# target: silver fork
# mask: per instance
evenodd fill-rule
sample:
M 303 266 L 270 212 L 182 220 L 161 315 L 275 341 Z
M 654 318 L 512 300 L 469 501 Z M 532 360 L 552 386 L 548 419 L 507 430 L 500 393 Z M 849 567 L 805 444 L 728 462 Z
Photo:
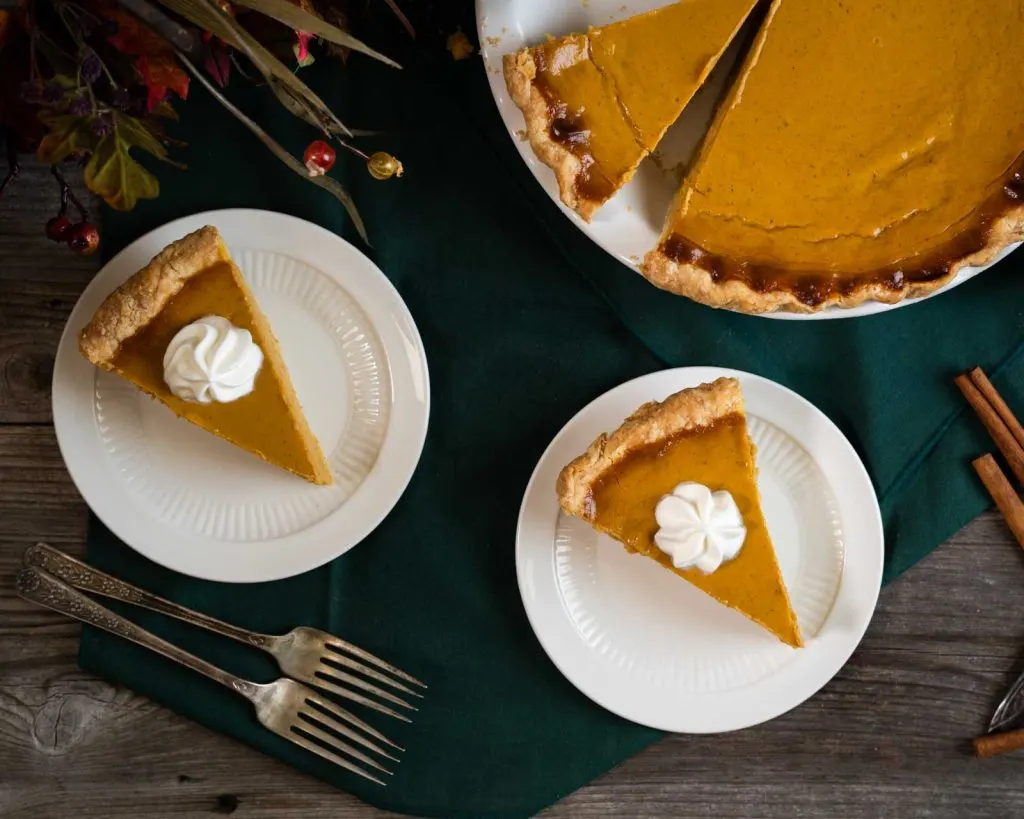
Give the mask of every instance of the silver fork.
M 23 565 L 39 567 L 77 588 L 159 612 L 267 652 L 276 659 L 281 671 L 288 676 L 407 722 L 412 721 L 403 714 L 352 689 L 358 689 L 407 710 L 417 710 L 410 702 L 369 681 L 375 681 L 415 698 L 423 697 L 410 686 L 427 689 L 424 683 L 364 650 L 319 629 L 300 626 L 283 635 L 268 635 L 249 631 L 187 608 L 141 589 L 98 570 L 43 543 L 38 543 L 25 550 Z M 362 677 L 347 673 L 343 668 L 358 672 Z
M 20 569 L 16 579 L 16 588 L 21 597 L 107 631 L 143 646 L 217 681 L 249 700 L 255 708 L 259 722 L 274 733 L 352 772 L 383 785 L 383 781 L 344 757 L 342 753 L 382 773 L 391 773 L 373 758 L 341 739 L 340 735 L 387 759 L 400 761 L 366 737 L 348 728 L 344 723 L 356 726 L 365 733 L 401 751 L 400 747 L 338 705 L 323 698 L 307 686 L 288 678 L 281 678 L 269 684 L 260 684 L 237 677 L 166 641 L 106 608 L 40 568 L 34 566 Z

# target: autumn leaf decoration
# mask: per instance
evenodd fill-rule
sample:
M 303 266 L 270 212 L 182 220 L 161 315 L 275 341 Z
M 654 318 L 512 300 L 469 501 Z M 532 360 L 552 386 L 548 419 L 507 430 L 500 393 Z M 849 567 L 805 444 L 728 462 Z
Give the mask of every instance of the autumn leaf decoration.
M 117 33 L 108 38 L 108 42 L 124 54 L 136 56 L 136 66 L 148 90 L 147 110 L 152 111 L 155 105 L 165 99 L 168 90 L 173 91 L 182 100 L 187 99 L 189 87 L 189 76 L 181 67 L 175 57 L 172 47 L 160 36 L 141 24 L 136 18 L 116 8 L 108 9 L 106 16 L 117 24 Z
M 324 42 L 336 53 L 358 52 L 393 67 L 401 67 L 347 32 L 347 14 L 338 8 L 325 16 L 319 4 L 335 0 L 23 0 L 14 12 L 0 10 L 0 130 L 18 137 L 17 150 L 32 150 L 59 175 L 59 164 L 73 159 L 84 164 L 84 182 L 110 206 L 123 211 L 159 194 L 159 180 L 135 158 L 140 153 L 175 165 L 168 152 L 177 142 L 168 136 L 165 123 L 176 118 L 173 105 L 188 98 L 192 80 L 197 80 L 286 166 L 341 201 L 364 240 L 367 234 L 352 199 L 339 182 L 320 169 L 315 175 L 221 93 L 236 67 L 238 77 L 264 82 L 286 110 L 317 130 L 314 138 L 328 140 L 364 160 L 369 173 L 379 180 L 402 175 L 402 164 L 387 154 L 364 152 L 346 141 L 364 133 L 350 128 L 296 75 L 296 68 L 312 63 L 311 43 Z M 281 60 L 240 21 L 243 16 L 271 21 L 295 33 L 293 53 Z M 392 0 L 384 0 L 407 26 L 408 22 Z M 13 159 L 8 179 L 17 174 Z

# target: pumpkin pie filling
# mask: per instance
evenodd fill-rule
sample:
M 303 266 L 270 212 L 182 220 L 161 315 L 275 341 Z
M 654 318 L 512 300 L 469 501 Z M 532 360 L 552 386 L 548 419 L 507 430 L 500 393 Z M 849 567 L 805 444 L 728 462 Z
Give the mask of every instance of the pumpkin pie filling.
M 213 312 L 229 320 L 232 325 L 249 331 L 258 338 L 257 320 L 242 293 L 235 285 L 231 265 L 221 262 L 191 278 L 154 319 L 133 336 L 122 343 L 111 364 L 113 368 L 148 393 L 157 397 L 175 413 L 236 444 L 251 444 L 262 458 L 294 472 L 309 471 L 309 461 L 305 451 L 295 445 L 295 430 L 278 373 L 273 366 L 263 366 L 257 376 L 254 390 L 243 398 L 213 406 L 196 404 L 179 399 L 164 384 L 163 355 L 171 340 L 181 328 Z
M 576 194 L 582 198 L 595 202 L 604 202 L 623 184 L 643 157 L 644 151 L 610 84 L 590 56 L 590 41 L 586 35 L 576 35 L 547 43 L 535 49 L 536 85 L 546 100 L 550 122 L 548 129 L 551 140 L 561 145 L 580 160 L 580 169 L 575 178 Z
M 659 249 L 649 256 L 644 268 L 657 268 L 657 257 L 705 270 L 714 284 L 738 280 L 757 293 L 790 290 L 803 306 L 813 308 L 872 285 L 897 297 L 916 284 L 946 280 L 962 261 L 984 251 L 1005 214 L 1022 206 L 1024 184 L 1024 73 L 1014 68 L 1024 27 L 1019 0 L 934 0 L 893 4 L 836 4 L 807 0 L 776 0 L 739 77 L 719 111 L 668 218 Z M 665 284 L 663 271 L 652 270 L 656 283 Z

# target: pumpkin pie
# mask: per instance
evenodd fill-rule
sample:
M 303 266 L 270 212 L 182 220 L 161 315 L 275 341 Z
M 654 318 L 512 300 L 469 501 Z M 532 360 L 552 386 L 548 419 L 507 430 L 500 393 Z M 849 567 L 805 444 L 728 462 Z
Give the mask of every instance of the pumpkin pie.
M 504 76 L 512 99 L 524 114 L 527 135 L 537 156 L 555 171 L 562 201 L 586 220 L 632 177 L 638 165 L 655 147 L 707 77 L 754 6 L 757 0 L 681 0 L 668 6 L 580 34 L 553 38 L 541 45 L 505 57 Z
M 1020 0 L 925 0 L 893 3 L 775 0 L 678 193 L 657 248 L 646 256 L 642 271 L 656 285 L 706 303 L 753 312 L 781 309 L 807 312 L 830 306 L 852 306 L 869 299 L 887 302 L 922 295 L 947 283 L 961 267 L 989 262 L 1004 246 L 1024 238 L 1024 71 L 1018 69 L 1024 33 L 1024 11 Z
M 587 520 L 593 527 L 623 543 L 628 552 L 642 554 L 766 629 L 788 645 L 802 646 L 800 630 L 787 593 L 760 504 L 753 445 L 748 434 L 741 390 L 736 379 L 724 378 L 681 391 L 662 401 L 640 406 L 615 432 L 600 435 L 583 454 L 563 469 L 556 484 L 561 508 L 567 513 Z M 672 557 L 658 545 L 659 523 L 654 513 L 660 502 L 682 484 L 698 485 L 718 495 L 728 493 L 746 531 L 738 551 L 707 574 L 702 567 L 677 568 Z
M 103 369 L 114 372 L 165 405 L 177 415 L 276 466 L 323 486 L 333 482 L 330 468 L 302 412 L 276 340 L 270 326 L 215 228 L 205 227 L 168 246 L 147 265 L 109 295 L 80 335 L 80 349 L 86 358 Z M 165 383 L 164 358 L 169 345 L 185 327 L 212 316 L 221 317 L 225 325 L 245 330 L 263 354 L 251 385 L 251 391 L 235 400 L 201 402 L 180 397 Z

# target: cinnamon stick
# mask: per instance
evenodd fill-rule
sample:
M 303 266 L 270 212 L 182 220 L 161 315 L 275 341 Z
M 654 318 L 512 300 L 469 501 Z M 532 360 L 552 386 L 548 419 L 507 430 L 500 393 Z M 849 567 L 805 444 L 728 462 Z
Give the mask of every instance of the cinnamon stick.
M 1019 749 L 1024 747 L 1024 728 L 1005 732 L 980 736 L 973 740 L 973 744 L 976 755 L 980 758 L 987 758 Z
M 986 454 L 972 461 L 973 466 L 1019 544 L 1024 548 L 1024 504 L 1000 468 L 991 454 Z
M 969 375 L 963 374 L 953 379 L 986 428 L 1013 472 L 1019 484 L 1024 487 L 1024 445 L 1019 443 L 1008 426 Z M 988 382 L 988 386 L 997 397 L 998 395 Z M 1000 397 L 999 402 L 1005 407 L 1005 403 Z M 1007 406 L 1006 412 L 1012 417 Z
M 974 367 L 968 374 L 971 380 L 993 408 L 1007 427 L 1019 445 L 1024 449 L 1024 429 L 997 390 L 980 367 Z

